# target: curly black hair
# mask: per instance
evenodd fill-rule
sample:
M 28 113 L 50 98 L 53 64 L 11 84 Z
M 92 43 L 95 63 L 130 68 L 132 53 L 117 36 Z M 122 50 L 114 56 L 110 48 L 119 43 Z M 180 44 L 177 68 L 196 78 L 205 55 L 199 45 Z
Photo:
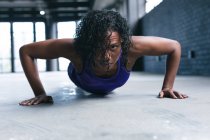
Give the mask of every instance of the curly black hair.
M 83 60 L 89 60 L 93 62 L 94 64 L 94 58 L 96 55 L 96 53 L 101 53 L 103 56 L 107 50 L 109 45 L 110 45 L 109 36 L 110 36 L 109 32 L 118 32 L 122 41 L 121 44 L 122 52 L 122 56 L 124 63 L 127 61 L 127 56 L 129 48 L 131 44 L 130 33 L 128 25 L 126 19 L 121 16 L 118 12 L 109 10 L 97 10 L 93 11 L 90 11 L 87 15 L 82 18 L 76 29 L 76 33 L 75 40 L 76 51 L 81 55 Z

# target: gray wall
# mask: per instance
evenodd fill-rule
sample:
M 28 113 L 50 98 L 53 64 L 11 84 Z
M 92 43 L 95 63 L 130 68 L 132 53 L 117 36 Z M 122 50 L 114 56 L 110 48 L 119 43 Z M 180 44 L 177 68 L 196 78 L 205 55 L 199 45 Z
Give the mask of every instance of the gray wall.
M 182 47 L 182 51 L 181 62 L 178 74 L 191 75 L 210 75 L 210 0 L 164 0 L 160 5 L 155 8 L 149 13 L 142 18 L 139 22 L 138 26 L 139 30 L 139 34 L 146 35 L 150 35 L 164 37 L 173 39 L 177 40 L 181 43 Z M 148 72 L 163 73 L 165 72 L 165 55 L 160 57 L 144 57 L 144 70 Z
M 122 16 L 126 18 L 131 29 L 135 26 L 139 19 L 140 18 L 142 18 L 145 14 L 145 0 L 120 0 L 120 1 L 117 6 L 116 9 Z

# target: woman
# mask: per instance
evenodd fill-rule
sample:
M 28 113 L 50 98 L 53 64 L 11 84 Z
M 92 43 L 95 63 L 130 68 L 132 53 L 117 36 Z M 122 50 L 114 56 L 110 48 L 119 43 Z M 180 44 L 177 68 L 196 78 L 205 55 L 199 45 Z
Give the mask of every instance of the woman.
M 34 105 L 42 103 L 52 103 L 53 101 L 52 96 L 47 96 L 38 74 L 38 71 L 34 62 L 35 58 L 46 59 L 52 59 L 62 57 L 69 59 L 71 62 L 68 68 L 68 73 L 71 80 L 79 87 L 86 91 L 94 93 L 101 93 L 105 94 L 125 84 L 128 79 L 133 66 L 138 58 L 147 55 L 168 55 L 166 67 L 166 72 L 162 88 L 159 94 L 159 98 L 167 97 L 175 99 L 183 99 L 188 97 L 172 89 L 180 60 L 181 51 L 180 44 L 176 41 L 164 38 L 156 37 L 130 36 L 128 26 L 125 19 L 117 12 L 103 10 L 105 11 L 93 11 L 88 13 L 81 21 L 76 30 L 76 38 L 72 39 L 54 39 L 28 44 L 20 48 L 20 58 L 26 76 L 35 95 L 35 98 L 23 101 L 19 104 L 25 106 Z

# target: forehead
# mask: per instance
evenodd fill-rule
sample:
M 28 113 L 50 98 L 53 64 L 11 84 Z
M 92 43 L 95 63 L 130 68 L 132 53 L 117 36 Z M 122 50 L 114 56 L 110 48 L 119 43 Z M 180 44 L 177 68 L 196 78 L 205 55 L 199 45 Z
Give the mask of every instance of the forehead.
M 121 39 L 120 40 L 120 36 L 118 32 L 111 32 L 110 38 L 109 38 L 112 44 L 113 43 L 119 43 Z

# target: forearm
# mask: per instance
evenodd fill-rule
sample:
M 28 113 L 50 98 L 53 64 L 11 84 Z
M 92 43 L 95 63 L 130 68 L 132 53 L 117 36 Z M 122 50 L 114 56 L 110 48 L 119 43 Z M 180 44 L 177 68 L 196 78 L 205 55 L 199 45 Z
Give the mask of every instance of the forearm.
M 35 63 L 35 59 L 28 54 L 26 50 L 25 51 L 23 47 L 20 50 L 20 58 L 22 66 L 28 81 L 35 95 L 36 96 L 43 95 L 47 94 L 46 93 L 42 84 L 40 80 L 37 68 Z
M 168 55 L 166 65 L 166 71 L 164 80 L 163 84 L 162 89 L 172 89 L 174 84 L 175 79 L 179 65 L 180 61 L 181 53 L 181 47 L 179 43 L 175 43 L 173 47 L 174 47 L 174 50 L 169 54 Z

